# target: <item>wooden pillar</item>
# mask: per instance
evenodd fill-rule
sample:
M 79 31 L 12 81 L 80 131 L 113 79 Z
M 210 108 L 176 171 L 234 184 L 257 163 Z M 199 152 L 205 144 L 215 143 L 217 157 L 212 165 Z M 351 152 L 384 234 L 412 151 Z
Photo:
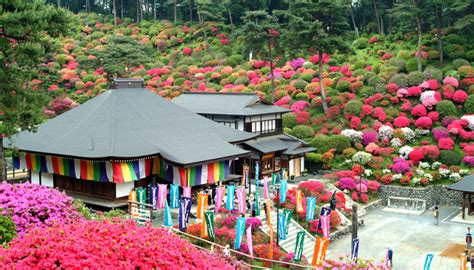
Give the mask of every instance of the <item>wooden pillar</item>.
M 465 217 L 465 194 L 463 191 L 462 200 L 462 218 L 464 221 Z

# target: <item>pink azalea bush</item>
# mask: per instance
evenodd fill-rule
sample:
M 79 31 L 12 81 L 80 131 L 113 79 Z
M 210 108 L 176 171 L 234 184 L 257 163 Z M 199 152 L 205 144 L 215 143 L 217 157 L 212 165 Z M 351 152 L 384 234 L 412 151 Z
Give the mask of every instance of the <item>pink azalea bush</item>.
M 30 227 L 48 227 L 56 223 L 70 223 L 83 219 L 76 211 L 74 207 L 72 198 L 55 189 L 35 184 L 28 183 L 20 184 L 9 184 L 5 182 L 0 184 L 0 210 L 3 215 L 11 216 L 12 220 L 16 225 L 18 235 L 24 235 Z
M 56 224 L 49 228 L 36 228 L 28 232 L 24 237 L 12 240 L 8 249 L 0 248 L 0 264 L 9 269 L 30 269 L 34 268 L 45 269 L 59 268 L 66 269 L 116 269 L 120 268 L 125 269 L 231 269 L 235 268 L 219 256 L 197 249 L 185 240 L 165 229 L 148 226 L 138 228 L 133 221 L 117 221 L 113 222 L 103 221 L 87 221 L 68 224 Z

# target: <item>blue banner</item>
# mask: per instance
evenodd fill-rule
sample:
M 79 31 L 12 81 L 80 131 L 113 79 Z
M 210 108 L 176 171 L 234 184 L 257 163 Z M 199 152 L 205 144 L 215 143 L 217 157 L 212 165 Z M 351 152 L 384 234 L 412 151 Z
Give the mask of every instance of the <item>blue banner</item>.
M 234 245 L 234 249 L 240 249 L 243 235 L 244 235 L 245 229 L 245 225 L 246 221 L 245 217 L 241 217 L 237 219 L 236 226 L 236 235 Z
M 431 263 L 433 259 L 433 257 L 434 255 L 430 253 L 426 255 L 426 257 L 423 270 L 430 270 Z
M 172 219 L 169 204 L 168 206 L 168 201 L 166 201 L 165 204 L 164 222 L 164 226 L 171 227 L 173 226 L 172 221 Z
M 286 219 L 284 214 L 283 213 L 279 213 L 278 216 L 278 235 L 279 239 L 284 240 L 286 240 L 286 235 L 285 231 L 286 225 Z
M 357 260 L 358 256 L 359 246 L 359 238 L 354 238 L 352 242 L 351 259 L 353 261 Z
M 156 185 L 150 185 L 152 184 L 148 185 L 148 192 L 149 204 L 153 205 L 153 209 L 156 209 L 157 207 L 158 190 L 158 186 Z
M 280 204 L 285 203 L 286 199 L 287 187 L 287 181 L 283 180 L 281 180 L 280 183 L 280 192 L 279 190 L 280 198 Z
M 314 220 L 314 216 L 316 207 L 316 198 L 314 197 L 308 197 L 307 200 L 307 206 L 306 221 L 309 221 Z
M 170 187 L 170 207 L 173 208 L 178 208 L 179 206 L 179 189 L 178 185 L 174 184 L 171 184 Z
M 226 188 L 226 209 L 230 211 L 234 210 L 234 198 L 235 186 L 231 185 L 228 185 Z
M 259 185 L 259 163 L 257 160 L 255 163 L 255 171 L 256 187 L 260 186 Z
M 191 198 L 183 197 L 179 202 L 179 217 L 178 222 L 179 226 L 179 230 L 185 232 L 187 229 L 187 224 L 192 203 L 192 199 Z

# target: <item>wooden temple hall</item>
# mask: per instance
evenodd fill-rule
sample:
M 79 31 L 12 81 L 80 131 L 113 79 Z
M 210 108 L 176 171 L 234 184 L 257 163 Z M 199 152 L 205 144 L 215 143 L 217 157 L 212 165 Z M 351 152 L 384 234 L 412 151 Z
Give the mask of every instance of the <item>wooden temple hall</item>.
M 174 183 L 182 187 L 208 185 L 239 178 L 241 177 L 233 174 L 233 163 L 240 158 L 249 156 L 250 152 L 237 145 L 253 138 L 257 135 L 235 129 L 215 122 L 164 99 L 145 88 L 142 79 L 115 79 L 110 89 L 81 105 L 38 126 L 37 132 L 23 131 L 3 141 L 5 147 L 17 149 L 19 154 L 14 157 L 14 167 L 25 168 L 31 171 L 31 182 L 64 190 L 89 202 L 87 198 L 102 202 L 122 200 L 127 197 L 132 189 L 154 183 Z

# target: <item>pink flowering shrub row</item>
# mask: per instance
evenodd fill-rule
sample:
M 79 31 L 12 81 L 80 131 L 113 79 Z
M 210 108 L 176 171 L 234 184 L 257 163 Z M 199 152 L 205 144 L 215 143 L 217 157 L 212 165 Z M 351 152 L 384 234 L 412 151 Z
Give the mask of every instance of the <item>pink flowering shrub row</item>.
M 0 248 L 0 264 L 9 269 L 50 269 L 54 268 L 71 269 L 155 269 L 233 269 L 232 265 L 228 264 L 225 260 L 215 255 L 197 249 L 185 240 L 165 229 L 148 226 L 138 228 L 133 221 L 122 221 L 116 220 L 115 222 L 103 221 L 89 221 L 75 222 L 71 224 L 55 224 L 48 228 L 34 228 L 22 237 L 12 240 L 8 249 Z
M 17 184 L 10 184 L 3 181 L 0 185 L 0 210 L 2 214 L 10 216 L 17 228 L 17 232 L 20 236 L 26 233 L 30 227 L 48 227 L 55 223 L 71 223 L 83 219 L 74 208 L 72 198 L 57 190 L 47 187 L 29 183 Z

